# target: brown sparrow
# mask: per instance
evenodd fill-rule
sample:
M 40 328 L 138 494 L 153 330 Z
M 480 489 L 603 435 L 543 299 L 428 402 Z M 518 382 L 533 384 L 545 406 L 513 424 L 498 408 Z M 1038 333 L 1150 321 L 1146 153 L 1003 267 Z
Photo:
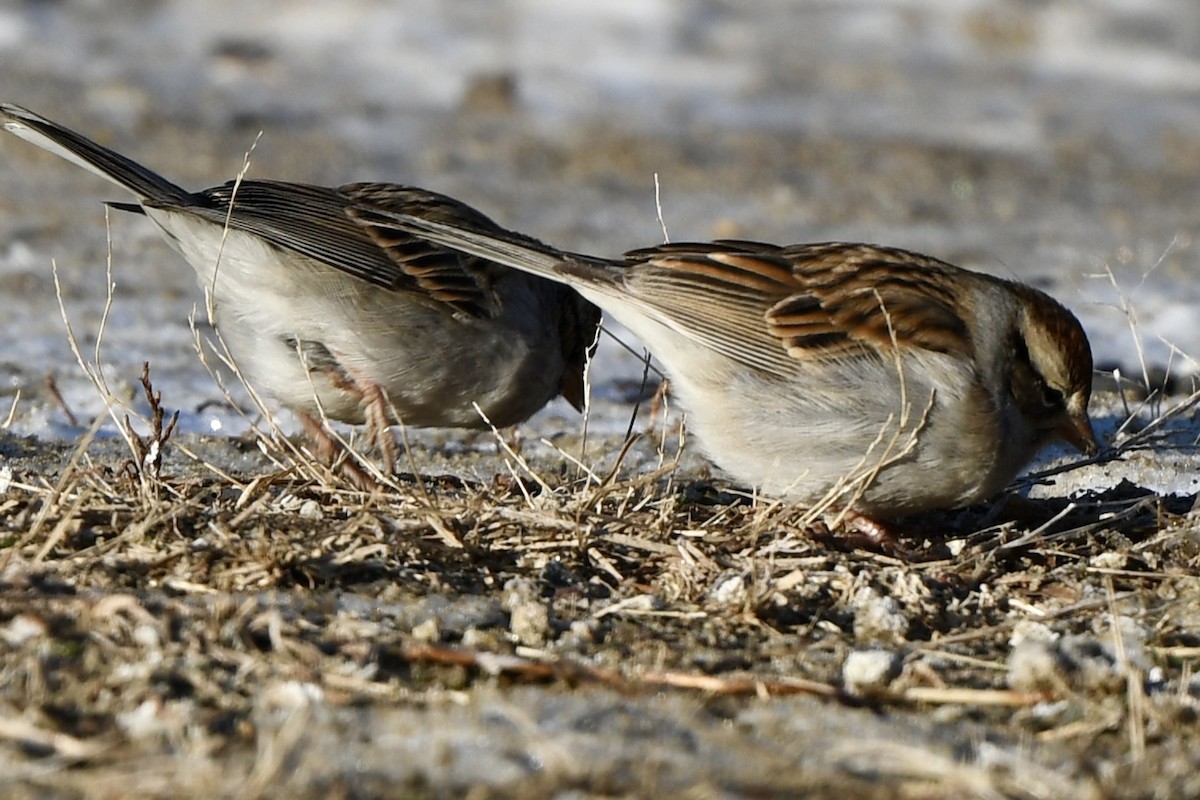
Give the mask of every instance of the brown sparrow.
M 367 423 L 392 465 L 390 422 L 423 427 L 485 427 L 475 403 L 492 424 L 503 427 L 523 421 L 560 393 L 579 410 L 584 402 L 583 369 L 599 323 L 600 311 L 564 285 L 436 245 L 394 226 L 395 217 L 426 217 L 452 226 L 505 233 L 481 213 L 450 198 L 417 188 L 381 183 L 361 183 L 332 188 L 264 180 L 244 180 L 190 193 L 150 170 L 77 133 L 18 106 L 2 104 L 0 118 L 6 130 L 130 190 L 139 202 L 114 206 L 144 213 L 193 267 L 202 288 L 211 294 L 218 330 L 247 382 L 295 411 L 327 457 L 337 450 L 319 422 L 322 415 L 348 423 Z
M 572 286 L 641 338 L 662 364 L 706 455 L 735 479 L 769 495 L 811 505 L 842 508 L 874 520 L 975 503 L 999 493 L 1046 443 L 1061 438 L 1087 454 L 1098 449 L 1087 411 L 1091 391 L 1092 357 L 1087 337 L 1075 317 L 1051 297 L 1027 285 L 973 272 L 909 251 L 863 244 L 827 243 L 783 246 L 739 241 L 665 245 L 630 252 L 620 261 L 561 252 L 522 235 L 451 221 L 409 216 L 395 222 L 411 234 Z

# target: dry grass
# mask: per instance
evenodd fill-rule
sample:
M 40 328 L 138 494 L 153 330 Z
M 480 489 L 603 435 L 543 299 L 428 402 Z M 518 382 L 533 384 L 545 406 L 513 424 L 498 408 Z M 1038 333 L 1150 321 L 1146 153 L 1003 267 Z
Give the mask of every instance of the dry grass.
M 147 456 L 172 449 L 157 393 L 146 383 L 154 416 L 143 435 L 128 427 L 128 458 L 101 453 L 86 438 L 56 476 L 11 460 L 0 512 L 6 539 L 0 570 L 1 781 L 17 795 L 123 796 L 134 784 L 140 796 L 318 796 L 336 786 L 348 797 L 363 791 L 332 755 L 323 772 L 318 754 L 342 741 L 342 711 L 436 713 L 535 684 L 543 699 L 600 690 L 650 699 L 666 688 L 704 702 L 746 697 L 689 722 L 702 740 L 730 709 L 771 708 L 796 692 L 823 698 L 808 715 L 860 714 L 858 704 L 955 727 L 978 726 L 1008 762 L 981 745 L 952 753 L 926 732 L 886 752 L 865 775 L 850 732 L 834 737 L 843 761 L 807 788 L 907 786 L 913 796 L 1044 796 L 1042 785 L 1093 796 L 1151 796 L 1137 776 L 1152 775 L 1159 786 L 1195 789 L 1197 688 L 1191 672 L 1198 655 L 1200 535 L 1188 506 L 1132 490 L 1022 508 L 1033 522 L 976 510 L 924 520 L 906 536 L 907 559 L 847 548 L 796 509 L 719 494 L 706 484 L 658 473 L 567 476 L 507 457 L 513 472 L 480 484 L 434 474 L 394 476 L 391 489 L 368 494 L 348 488 L 318 464 L 269 466 L 256 475 L 233 475 L 202 459 L 163 463 Z M 609 767 L 532 773 L 553 788 L 639 787 Z M 388 780 L 418 795 L 452 795 L 461 785 L 398 758 Z M 860 652 L 885 652 L 893 667 L 878 674 L 848 672 Z M 483 796 L 516 794 L 518 785 L 474 774 Z M 1051 746 L 1071 759 L 1065 770 L 1049 770 L 1039 748 Z M 799 765 L 789 776 L 761 776 L 763 791 L 796 786 Z M 629 731 L 600 723 L 593 734 L 623 742 Z M 289 779 L 300 751 L 311 786 Z M 721 775 L 699 774 L 699 782 L 720 785 Z
M 139 420 L 104 380 L 100 331 L 90 360 L 78 345 L 63 308 L 76 358 L 103 398 L 123 444 L 95 440 L 102 418 L 71 452 L 57 457 L 44 444 L 6 459 L 0 492 L 0 793 L 14 797 L 531 796 L 576 790 L 586 797 L 731 794 L 888 797 L 1155 797 L 1200 795 L 1200 683 L 1192 675 L 1200 653 L 1200 528 L 1190 502 L 1125 486 L 1062 500 L 1003 504 L 921 519 L 903 537 L 904 558 L 856 548 L 804 510 L 721 492 L 696 476 L 679 473 L 671 435 L 589 443 L 604 467 L 562 446 L 524 454 L 501 437 L 489 480 L 468 480 L 435 467 L 442 455 L 405 442 L 408 474 L 380 475 L 377 492 L 358 491 L 281 433 L 264 404 L 250 443 L 260 466 L 243 474 L 204 453 L 234 450 L 233 441 L 173 440 L 172 418 L 146 372 L 141 378 L 150 416 Z M 1198 394 L 1170 405 L 1151 400 L 1131 410 L 1107 459 L 1154 446 L 1193 424 Z M 627 455 L 645 450 L 655 470 L 622 470 Z M 237 367 L 220 342 L 201 342 L 196 349 Z M 348 456 L 367 466 L 373 459 L 345 441 Z

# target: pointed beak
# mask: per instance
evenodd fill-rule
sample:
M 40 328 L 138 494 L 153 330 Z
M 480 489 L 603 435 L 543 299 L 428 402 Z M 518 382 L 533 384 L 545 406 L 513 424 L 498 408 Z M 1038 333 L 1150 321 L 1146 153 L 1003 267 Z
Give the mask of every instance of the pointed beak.
M 1099 450 L 1099 446 L 1089 418 L 1086 413 L 1078 415 L 1065 416 L 1056 430 L 1057 434 L 1086 456 L 1094 456 Z

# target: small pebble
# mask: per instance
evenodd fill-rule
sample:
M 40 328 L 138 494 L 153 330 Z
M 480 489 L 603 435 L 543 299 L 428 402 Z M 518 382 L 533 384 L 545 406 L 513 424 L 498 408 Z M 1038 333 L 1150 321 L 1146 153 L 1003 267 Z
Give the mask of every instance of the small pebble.
M 858 591 L 854 597 L 852 605 L 855 611 L 854 630 L 855 639 L 860 643 L 872 643 L 899 644 L 905 642 L 909 626 L 909 620 L 902 612 L 896 600 L 889 596 L 881 596 L 871 587 L 864 587 Z
M 842 668 L 842 683 L 847 693 L 856 697 L 868 697 L 885 691 L 900 674 L 903 660 L 898 652 L 889 650 L 871 649 L 853 651 L 847 655 Z

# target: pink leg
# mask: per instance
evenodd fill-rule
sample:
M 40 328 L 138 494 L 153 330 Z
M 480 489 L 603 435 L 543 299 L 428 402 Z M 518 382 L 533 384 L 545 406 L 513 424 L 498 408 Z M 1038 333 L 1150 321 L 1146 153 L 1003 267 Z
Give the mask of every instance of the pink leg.
M 364 409 L 369 438 L 374 442 L 381 452 L 385 466 L 389 474 L 395 473 L 397 455 L 395 439 L 390 430 L 391 419 L 389 405 L 386 395 L 377 384 L 356 379 L 356 384 Z
M 379 385 L 353 370 L 338 362 L 337 369 L 330 369 L 323 371 L 334 386 L 356 398 L 362 406 L 367 427 L 368 439 L 378 447 L 383 457 L 385 467 L 389 474 L 394 474 L 397 456 L 395 440 L 390 430 L 391 418 L 388 397 Z
M 365 491 L 371 491 L 378 488 L 378 484 L 358 462 L 354 454 L 346 449 L 342 444 L 331 437 L 319 419 L 307 413 L 298 413 L 299 417 L 307 437 L 313 445 L 317 458 L 332 468 L 338 468 L 342 473 L 355 487 Z

